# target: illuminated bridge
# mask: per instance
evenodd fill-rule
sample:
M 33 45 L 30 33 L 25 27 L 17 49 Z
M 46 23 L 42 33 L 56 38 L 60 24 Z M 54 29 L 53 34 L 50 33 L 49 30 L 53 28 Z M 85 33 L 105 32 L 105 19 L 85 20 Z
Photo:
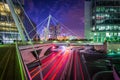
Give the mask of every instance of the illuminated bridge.
M 32 29 L 28 32 L 23 24 L 21 17 L 20 17 L 15 9 L 14 5 L 12 1 L 13 0 L 6 0 L 15 23 L 21 39 L 20 40 L 22 41 L 16 41 L 16 42 L 12 44 L 4 45 L 0 46 L 0 80 L 102 80 L 112 80 L 115 78 L 112 74 L 111 62 L 115 65 L 116 65 L 118 69 L 120 69 L 118 64 L 120 64 L 120 60 L 119 56 L 115 57 L 107 56 L 109 55 L 105 54 L 107 49 L 106 46 L 108 45 L 101 43 L 103 44 L 93 44 L 95 43 L 88 41 L 90 40 L 84 42 L 78 41 L 64 41 L 58 40 L 62 38 L 64 39 L 68 39 L 67 37 L 73 36 L 76 37 L 75 39 L 79 37 L 78 35 L 73 32 L 63 24 L 60 22 L 55 18 L 50 15 L 38 25 Z M 33 25 L 31 21 L 27 15 L 19 0 L 16 0 L 23 11 L 25 15 L 28 19 L 31 25 Z M 39 37 L 44 40 L 43 41 L 33 42 L 34 38 L 35 39 Z M 36 31 L 36 32 L 33 37 L 30 37 L 30 33 L 34 32 L 32 31 Z M 55 41 L 46 41 L 50 39 L 52 39 Z
M 89 76 L 83 62 L 83 60 L 79 52 L 78 48 L 72 47 L 67 47 L 70 45 L 64 45 L 63 43 L 62 47 L 64 48 L 53 48 L 56 47 L 60 47 L 61 45 L 51 44 L 53 43 L 47 43 L 47 40 L 50 39 L 59 39 L 64 37 L 66 40 L 66 37 L 73 36 L 78 37 L 78 35 L 73 32 L 63 24 L 60 22 L 55 18 L 50 15 L 38 25 L 36 26 L 38 27 L 34 27 L 31 21 L 23 8 L 21 3 L 17 0 L 17 2 L 23 11 L 25 15 L 28 19 L 33 28 L 28 32 L 25 27 L 23 23 L 21 18 L 15 8 L 15 6 L 12 0 L 8 0 L 4 1 L 3 0 L 3 4 L 5 9 L 6 7 L 4 3 L 5 2 L 7 3 L 7 6 L 10 10 L 12 16 L 15 23 L 22 42 L 16 42 L 15 44 L 11 45 L 6 45 L 1 47 L 1 51 L 6 54 L 0 54 L 2 55 L 0 59 L 0 65 L 3 65 L 1 66 L 0 67 L 0 80 L 44 80 L 88 80 L 89 78 L 88 76 L 86 79 L 85 75 Z M 42 44 L 37 43 L 37 44 L 32 42 L 34 39 L 35 38 L 39 36 L 47 44 L 40 43 Z M 30 33 L 34 32 L 32 31 L 36 31 L 36 32 L 33 37 L 30 37 Z M 12 38 L 12 31 L 11 33 L 10 32 Z M 5 50 L 8 48 L 8 51 Z M 6 60 L 6 64 L 5 62 Z

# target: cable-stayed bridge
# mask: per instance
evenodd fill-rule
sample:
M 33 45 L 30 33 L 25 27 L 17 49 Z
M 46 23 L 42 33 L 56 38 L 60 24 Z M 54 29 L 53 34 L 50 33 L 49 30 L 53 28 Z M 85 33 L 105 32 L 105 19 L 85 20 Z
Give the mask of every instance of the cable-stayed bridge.
M 33 29 L 36 29 L 37 27 L 37 32 L 33 37 L 34 39 L 35 35 L 39 35 L 42 39 L 47 41 L 49 39 L 61 39 L 67 37 L 65 38 L 76 37 L 80 36 L 75 33 L 70 29 L 55 18 L 52 16 L 50 15 L 45 19 L 39 24 L 38 24 L 36 28 Z M 31 30 L 30 34 L 32 32 Z
M 83 54 L 80 53 L 80 49 L 82 53 L 83 52 L 86 50 L 83 50 L 85 48 L 84 44 L 80 45 L 81 42 L 72 42 L 75 44 L 69 43 L 71 42 L 66 43 L 62 42 L 64 43 L 57 42 L 59 43 L 52 43 L 40 44 L 33 43 L 33 41 L 35 38 L 39 38 L 47 42 L 50 38 L 51 40 L 58 39 L 72 39 L 77 38 L 80 36 L 79 35 L 75 33 L 70 29 L 51 15 L 50 15 L 42 21 L 36 26 L 35 27 L 27 14 L 24 9 L 22 5 L 19 0 L 16 0 L 19 5 L 27 18 L 27 19 L 32 26 L 31 30 L 27 31 L 26 28 L 28 26 L 24 26 L 23 22 L 17 11 L 15 10 L 15 6 L 12 0 L 6 0 L 6 4 L 7 3 L 17 28 L 21 39 L 22 41 L 21 43 L 17 43 L 17 42 L 13 45 L 6 48 L 9 48 L 9 51 L 5 53 L 4 57 L 0 58 L 1 59 L 0 63 L 6 67 L 1 71 L 0 80 L 7 80 L 8 75 L 9 76 L 9 80 L 91 80 L 90 76 L 89 74 L 85 63 L 86 61 Z M 19 79 L 14 78 L 15 76 L 12 77 L 10 76 L 9 75 L 11 71 L 9 71 L 9 67 L 6 66 L 7 65 L 12 65 L 12 68 L 11 66 L 13 75 L 17 75 L 14 72 L 18 73 L 17 72 L 18 68 L 19 66 L 20 74 L 18 76 L 20 75 L 21 78 Z M 18 63 L 14 62 L 14 64 L 10 64 L 16 60 L 17 58 Z M 17 66 L 15 70 L 14 71 L 14 65 L 15 63 Z M 35 33 L 31 38 L 30 35 L 32 33 L 35 32 Z M 29 41 L 29 45 L 27 42 L 27 45 L 25 44 L 28 40 Z M 86 47 L 91 49 L 91 46 L 88 46 Z M 7 61 L 5 65 L 4 64 L 5 61 Z M 5 73 L 6 71 L 7 75 L 6 77 Z M 16 52 L 13 50 L 16 49 Z M 78 44 L 77 46 L 75 45 Z M 92 48 L 93 50 L 93 45 Z M 14 56 L 13 54 L 14 52 Z
M 9 8 L 14 21 L 16 26 L 18 30 L 18 32 L 20 35 L 20 37 L 23 42 L 28 40 L 30 41 L 34 39 L 35 38 L 39 38 L 37 37 L 41 38 L 41 40 L 47 41 L 49 39 L 59 39 L 70 38 L 74 38 L 79 37 L 79 35 L 75 33 L 61 22 L 57 19 L 51 15 L 47 15 L 49 16 L 42 21 L 36 26 L 35 26 L 27 14 L 22 5 L 20 1 L 18 0 L 16 0 L 19 5 L 21 10 L 22 10 L 23 13 L 26 18 L 24 19 L 28 20 L 28 23 L 23 23 L 25 22 L 21 20 L 23 20 L 20 16 L 18 12 L 15 8 L 15 6 L 13 2 L 11 1 L 13 0 L 8 1 L 10 0 L 6 0 L 7 3 Z M 30 28 L 31 30 L 27 31 L 29 30 L 25 29 L 30 27 L 23 24 L 30 24 L 31 27 Z M 35 32 L 35 34 L 30 37 L 32 32 Z M 8 22 L 10 21 L 8 20 L 7 20 Z

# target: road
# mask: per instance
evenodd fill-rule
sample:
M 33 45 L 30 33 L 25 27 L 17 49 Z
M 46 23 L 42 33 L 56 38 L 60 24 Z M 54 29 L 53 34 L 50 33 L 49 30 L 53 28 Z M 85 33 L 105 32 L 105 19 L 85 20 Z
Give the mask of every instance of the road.
M 78 50 L 77 48 L 73 48 L 71 51 L 71 49 L 67 50 L 69 49 L 63 50 L 65 51 L 60 50 L 57 52 L 53 52 L 51 53 L 46 57 L 41 60 L 42 65 L 41 66 L 37 66 L 33 68 L 29 69 L 29 74 L 30 72 L 31 78 L 33 80 L 42 80 L 40 77 L 41 77 L 41 74 L 39 73 L 42 73 L 43 80 L 86 80 L 90 80 L 87 78 L 89 78 L 88 76 L 86 67 L 84 62 L 82 58 L 82 56 L 79 52 L 78 54 Z

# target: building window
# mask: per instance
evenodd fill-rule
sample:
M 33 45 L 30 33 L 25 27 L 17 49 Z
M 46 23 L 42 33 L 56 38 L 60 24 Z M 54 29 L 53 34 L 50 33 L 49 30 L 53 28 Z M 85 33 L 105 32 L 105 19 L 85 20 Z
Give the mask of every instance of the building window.
M 120 36 L 120 31 L 118 34 L 119 38 Z

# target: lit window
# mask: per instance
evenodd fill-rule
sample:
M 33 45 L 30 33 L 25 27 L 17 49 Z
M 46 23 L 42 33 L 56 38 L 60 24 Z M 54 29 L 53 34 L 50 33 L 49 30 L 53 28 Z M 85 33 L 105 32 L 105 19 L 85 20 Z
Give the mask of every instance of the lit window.
M 93 16 L 92 19 L 95 19 L 95 16 Z
M 107 31 L 106 36 L 106 37 L 110 37 L 110 35 Z
M 94 35 L 97 35 L 97 33 L 94 33 Z
M 93 32 L 95 29 L 95 27 L 93 27 Z
M 118 33 L 118 36 L 120 36 L 120 33 Z
M 114 33 L 114 36 L 117 36 L 117 33 Z

